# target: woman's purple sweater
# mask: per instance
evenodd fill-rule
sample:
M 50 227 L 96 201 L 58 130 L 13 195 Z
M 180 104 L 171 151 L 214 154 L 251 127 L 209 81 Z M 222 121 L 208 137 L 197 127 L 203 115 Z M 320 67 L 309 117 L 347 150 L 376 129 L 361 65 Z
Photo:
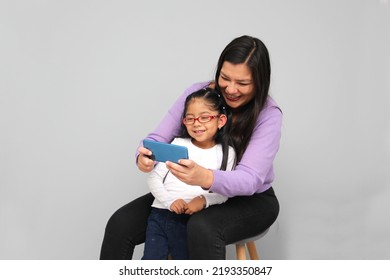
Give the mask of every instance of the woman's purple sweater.
M 262 192 L 270 188 L 274 178 L 273 162 L 279 148 L 279 144 L 281 136 L 282 114 L 280 109 L 272 98 L 268 97 L 264 107 L 259 116 L 249 143 L 244 153 L 242 158 L 237 164 L 236 168 L 232 171 L 213 170 L 214 178 L 210 191 L 230 197 L 237 196 L 250 195 Z M 174 104 L 154 131 L 147 136 L 147 138 L 157 141 L 169 143 L 178 135 L 180 129 L 183 110 L 186 97 L 193 92 L 208 86 L 210 82 L 197 83 L 186 89 Z

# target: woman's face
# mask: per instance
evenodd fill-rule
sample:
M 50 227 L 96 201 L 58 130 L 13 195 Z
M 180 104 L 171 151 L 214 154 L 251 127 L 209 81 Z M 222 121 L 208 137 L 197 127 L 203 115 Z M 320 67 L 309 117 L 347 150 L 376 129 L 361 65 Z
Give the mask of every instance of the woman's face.
M 251 72 L 248 66 L 244 63 L 240 64 L 233 64 L 227 61 L 225 61 L 222 66 L 218 80 L 219 86 L 227 104 L 232 108 L 237 108 L 243 106 L 249 102 L 254 96 L 254 86 Z

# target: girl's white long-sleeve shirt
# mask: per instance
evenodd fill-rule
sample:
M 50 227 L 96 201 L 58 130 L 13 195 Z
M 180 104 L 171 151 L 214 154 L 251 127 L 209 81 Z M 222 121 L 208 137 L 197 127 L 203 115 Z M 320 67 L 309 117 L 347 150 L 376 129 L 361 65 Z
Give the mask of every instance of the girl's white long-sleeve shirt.
M 224 203 L 228 198 L 222 195 L 204 190 L 199 186 L 188 185 L 182 182 L 172 175 L 167 168 L 165 163 L 161 162 L 156 165 L 152 172 L 149 173 L 147 180 L 150 190 L 155 198 L 152 207 L 166 209 L 170 209 L 171 204 L 178 199 L 182 199 L 188 202 L 197 196 L 202 195 L 206 198 L 206 208 L 211 205 Z M 222 160 L 222 146 L 218 144 L 211 148 L 207 149 L 200 148 L 192 144 L 191 139 L 187 138 L 175 138 L 171 143 L 177 145 L 186 146 L 188 150 L 189 159 L 193 160 L 199 165 L 205 168 L 216 170 L 219 170 Z M 233 148 L 229 147 L 229 153 L 228 162 L 226 170 L 232 170 L 234 166 L 235 153 Z

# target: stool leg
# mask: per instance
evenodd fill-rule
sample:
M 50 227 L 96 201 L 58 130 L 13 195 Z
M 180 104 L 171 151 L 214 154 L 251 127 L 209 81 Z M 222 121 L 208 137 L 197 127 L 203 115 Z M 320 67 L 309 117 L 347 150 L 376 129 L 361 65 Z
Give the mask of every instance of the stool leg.
M 247 243 L 246 244 L 246 245 L 248 249 L 251 261 L 252 260 L 259 260 L 259 256 L 257 252 L 256 246 L 254 241 L 252 241 Z
M 237 259 L 240 260 L 246 260 L 246 257 L 245 244 L 236 244 L 236 251 Z

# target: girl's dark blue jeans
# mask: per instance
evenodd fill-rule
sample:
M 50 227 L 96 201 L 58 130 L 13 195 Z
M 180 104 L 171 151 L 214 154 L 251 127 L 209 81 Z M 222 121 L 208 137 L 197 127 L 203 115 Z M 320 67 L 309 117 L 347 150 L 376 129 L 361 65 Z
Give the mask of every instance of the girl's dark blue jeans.
M 147 260 L 166 260 L 169 253 L 174 260 L 184 260 L 189 258 L 187 242 L 187 222 L 190 216 L 185 214 L 177 214 L 166 209 L 152 208 L 148 221 L 145 240 L 144 255 L 142 259 Z

